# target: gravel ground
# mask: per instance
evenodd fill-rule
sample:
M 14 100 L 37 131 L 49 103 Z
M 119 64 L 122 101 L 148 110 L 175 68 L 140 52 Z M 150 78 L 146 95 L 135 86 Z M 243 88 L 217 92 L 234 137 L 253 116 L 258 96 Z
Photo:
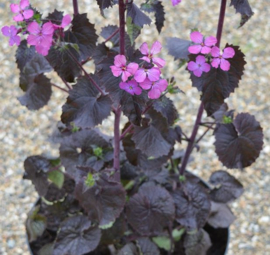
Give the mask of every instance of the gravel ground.
M 241 16 L 235 14 L 234 8 L 229 8 L 226 15 L 222 45 L 227 42 L 239 45 L 246 55 L 247 64 L 245 74 L 241 82 L 240 86 L 227 102 L 232 110 L 236 108 L 236 112 L 251 112 L 261 124 L 264 130 L 265 139 L 264 147 L 259 159 L 242 173 L 237 170 L 229 170 L 245 185 L 245 193 L 240 199 L 232 204 L 232 208 L 237 218 L 231 228 L 231 237 L 228 255 L 270 254 L 270 188 L 269 184 L 270 178 L 268 171 L 270 164 L 269 160 L 270 150 L 269 140 L 270 136 L 269 122 L 270 92 L 269 88 L 270 46 L 270 39 L 269 0 L 261 1 L 249 0 L 255 14 L 251 20 L 241 29 L 236 29 Z M 23 162 L 27 156 L 44 153 L 57 156 L 57 149 L 54 145 L 50 145 L 47 139 L 59 118 L 61 113 L 61 106 L 65 101 L 65 95 L 59 91 L 55 90 L 49 104 L 40 110 L 31 112 L 19 104 L 17 99 L 22 93 L 18 86 L 18 72 L 14 60 L 15 47 L 9 47 L 6 38 L 1 37 L 0 54 L 1 63 L 0 82 L 1 103 L 0 136 L 1 143 L 0 164 L 0 224 L 1 228 L 0 241 L 0 255 L 11 255 L 30 254 L 26 246 L 24 223 L 27 213 L 37 197 L 30 183 L 22 180 Z M 166 4 L 167 19 L 162 38 L 157 33 L 153 25 L 144 29 L 142 40 L 152 42 L 157 39 L 165 44 L 165 36 L 174 36 L 188 39 L 191 28 L 198 27 L 205 35 L 215 35 L 220 1 L 192 0 L 188 1 L 184 0 L 174 9 L 168 0 Z M 170 75 L 174 75 L 180 87 L 186 94 L 182 94 L 175 98 L 176 105 L 180 112 L 180 123 L 187 134 L 194 121 L 199 103 L 199 94 L 191 85 L 188 75 L 184 68 L 177 70 L 172 58 L 168 56 L 165 49 L 162 54 L 168 62 L 165 72 Z M 210 134 L 201 143 L 201 150 L 193 154 L 195 159 L 188 168 L 207 180 L 213 170 L 224 169 L 214 153 L 213 140 Z M 72 13 L 70 6 L 70 1 L 36 1 L 32 0 L 31 4 L 39 10 L 45 10 L 47 14 L 55 8 L 64 9 L 66 13 Z M 81 0 L 80 10 L 90 13 L 90 22 L 98 22 L 97 31 L 101 28 L 98 8 L 95 3 L 90 7 L 86 5 L 86 1 Z M 2 1 L 0 5 L 0 26 L 13 24 L 8 2 Z M 116 8 L 105 20 L 105 24 L 115 24 Z M 103 123 L 106 129 L 111 126 L 111 119 Z M 61 84 L 54 76 L 55 83 Z

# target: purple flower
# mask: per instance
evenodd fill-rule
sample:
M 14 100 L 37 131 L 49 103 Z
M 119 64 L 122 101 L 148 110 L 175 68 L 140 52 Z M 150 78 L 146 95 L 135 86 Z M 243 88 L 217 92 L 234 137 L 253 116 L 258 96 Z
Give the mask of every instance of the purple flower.
M 20 3 L 21 4 L 12 4 L 11 3 L 10 8 L 13 13 L 18 13 L 17 15 L 13 17 L 13 20 L 17 22 L 23 21 L 29 19 L 34 15 L 34 11 L 30 9 L 28 9 L 29 3 L 29 1 L 27 0 L 21 0 Z
M 139 85 L 145 90 L 146 90 L 150 89 L 148 93 L 148 97 L 152 99 L 156 99 L 159 98 L 162 92 L 165 91 L 168 86 L 168 82 L 164 79 L 161 79 L 157 81 L 151 81 L 147 78 Z
M 140 83 L 144 81 L 148 77 L 149 80 L 152 81 L 156 81 L 160 79 L 160 73 L 161 75 L 160 69 L 156 67 L 152 67 L 151 69 L 147 69 L 141 68 L 137 70 L 134 76 L 134 79 L 138 82 Z
M 135 80 L 131 80 L 127 82 L 121 82 L 119 85 L 119 87 L 127 92 L 132 95 L 137 94 L 135 95 L 140 95 L 142 93 L 142 89 L 141 89 L 138 84 Z
M 175 6 L 181 2 L 181 0 L 171 0 L 173 6 Z
M 12 46 L 15 44 L 18 46 L 20 45 L 20 36 L 17 35 L 18 30 L 17 29 L 17 28 L 13 25 L 9 27 L 7 26 L 2 27 L 2 29 L 1 30 L 3 35 L 8 37 L 10 38 L 9 41 L 9 45 Z
M 153 55 L 159 53 L 161 50 L 162 46 L 160 42 L 156 41 L 157 42 L 154 42 L 152 46 L 150 51 L 149 52 L 148 44 L 145 42 L 141 45 L 140 50 L 143 55 L 146 55 L 140 59 L 142 59 L 147 62 L 150 63 L 151 61 L 152 60 L 154 64 L 155 64 L 160 68 L 164 67 L 166 61 L 161 58 L 153 57 Z
M 63 29 L 71 23 L 71 18 L 69 14 L 68 14 L 63 17 L 61 25 L 53 24 L 54 29 L 58 29 L 62 28 Z
M 188 70 L 193 71 L 194 75 L 198 77 L 200 77 L 201 76 L 203 72 L 209 72 L 210 70 L 210 65 L 207 63 L 205 63 L 205 57 L 201 55 L 200 55 L 196 57 L 196 62 L 192 61 L 191 60 L 188 64 Z
M 110 66 L 112 72 L 115 77 L 119 77 L 122 73 L 122 81 L 127 81 L 128 77 L 134 75 L 138 68 L 139 67 L 137 63 L 128 63 L 130 64 L 126 65 L 126 57 L 123 55 L 116 55 L 114 59 L 114 66 Z
M 27 28 L 28 32 L 30 33 L 27 39 L 28 44 L 30 45 L 34 45 L 36 49 L 37 52 L 44 56 L 46 56 L 52 44 L 53 35 L 54 31 L 53 24 L 50 22 L 45 23 L 42 27 L 36 22 L 34 21 L 29 24 Z
M 197 44 L 190 46 L 189 45 L 188 51 L 193 54 L 197 54 L 200 53 L 205 54 L 209 54 L 211 51 L 211 47 L 215 45 L 217 43 L 217 39 L 215 37 L 211 36 L 207 37 L 204 39 L 202 34 L 200 32 L 196 31 L 195 31 L 190 34 L 190 36 L 191 40 L 195 43 Z
M 229 47 L 225 48 L 222 55 L 220 54 L 220 50 L 217 46 L 213 47 L 211 51 L 211 55 L 214 57 L 211 63 L 211 64 L 214 68 L 218 68 L 220 64 L 220 68 L 224 71 L 228 71 L 230 69 L 230 65 L 229 61 L 225 60 L 228 58 L 232 58 L 235 54 L 235 52 L 233 48 Z

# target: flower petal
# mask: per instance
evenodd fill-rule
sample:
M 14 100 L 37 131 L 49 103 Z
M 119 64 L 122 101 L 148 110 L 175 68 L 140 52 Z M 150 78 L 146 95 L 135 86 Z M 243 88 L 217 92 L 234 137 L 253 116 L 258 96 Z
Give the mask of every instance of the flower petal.
M 158 88 L 161 92 L 165 91 L 168 86 L 168 83 L 166 79 L 160 79 L 160 80 L 156 82 L 153 86 L 153 87 Z
M 211 48 L 207 46 L 203 46 L 201 50 L 201 53 L 204 54 L 209 54 L 211 52 Z
M 40 44 L 42 44 L 44 48 L 45 47 L 50 48 L 52 44 L 52 35 L 46 35 L 42 36 L 40 40 Z
M 204 63 L 203 65 L 202 63 L 200 70 L 202 70 L 204 72 L 209 72 L 211 67 L 208 63 Z
M 220 49 L 216 46 L 214 46 L 211 50 L 211 55 L 214 57 L 219 57 L 220 55 Z
M 200 53 L 200 52 L 202 48 L 202 46 L 200 45 L 191 45 L 193 46 L 189 46 L 188 51 L 193 54 L 196 54 Z
M 144 69 L 140 68 L 141 69 L 138 69 L 134 75 L 134 79 L 138 82 L 140 83 L 144 81 L 146 78 L 146 73 Z
M 114 65 L 118 67 L 121 67 L 126 65 L 126 57 L 123 55 L 116 55 L 114 59 Z
M 173 6 L 175 6 L 181 2 L 181 0 L 171 0 Z
M 18 13 L 20 10 L 20 8 L 18 4 L 10 4 L 10 8 L 13 13 Z
M 151 88 L 152 87 L 152 83 L 147 77 L 144 81 L 139 84 L 141 88 L 144 88 L 142 89 L 147 90 Z
M 205 63 L 205 57 L 201 55 L 200 55 L 196 57 L 196 63 L 199 65 L 201 65 Z
M 230 65 L 229 61 L 225 60 L 226 59 L 221 59 L 220 68 L 224 71 L 228 71 L 230 69 Z
M 138 70 L 139 66 L 137 63 L 131 62 L 133 63 L 129 63 L 127 66 L 127 70 L 130 74 L 134 75 L 137 70 Z
M 152 46 L 150 52 L 152 55 L 156 54 L 160 52 L 162 47 L 161 43 L 159 41 L 155 41 Z
M 159 68 L 163 68 L 165 65 L 166 61 L 164 59 L 155 57 L 153 58 L 152 59 L 154 64 L 156 64 Z
M 49 36 L 53 35 L 54 31 L 53 24 L 50 22 L 45 23 L 42 27 L 42 34 L 45 35 L 51 35 Z
M 139 95 L 142 93 L 142 89 L 138 86 L 133 88 L 134 92 L 134 94 Z
M 218 68 L 220 63 L 220 58 L 214 58 L 211 63 L 211 64 L 214 68 Z
M 152 69 L 148 69 L 147 74 L 148 72 L 148 77 L 150 81 L 156 81 L 160 79 L 160 75 L 161 73 L 159 69 L 155 67 L 150 68 Z
M 123 71 L 122 74 L 122 81 L 125 81 L 123 82 L 127 81 L 128 77 L 132 76 L 131 75 L 128 71 Z
M 32 16 L 33 18 L 34 12 L 34 11 L 30 9 L 26 10 L 23 12 L 24 19 L 26 20 L 31 18 Z
M 50 48 L 45 47 L 41 44 L 35 46 L 37 52 L 42 55 L 44 56 L 48 55 L 49 49 Z
M 120 82 L 119 86 L 121 89 L 126 90 L 128 86 L 129 86 L 127 82 Z
M 200 77 L 201 77 L 202 73 L 202 70 L 198 69 L 193 72 L 195 76 Z
M 9 41 L 9 45 L 12 46 L 13 46 L 15 43 L 18 47 L 20 44 L 21 39 L 20 36 L 16 35 L 12 37 L 11 37 Z
M 148 93 L 148 97 L 151 99 L 158 99 L 160 97 L 161 93 L 161 91 L 157 88 L 152 88 Z
M 224 49 L 223 52 L 222 57 L 225 58 L 232 58 L 235 54 L 235 52 L 233 48 L 229 47 L 228 47 Z
M 11 33 L 10 31 L 10 27 L 6 26 L 5 26 L 3 27 L 2 27 L 1 31 L 4 36 L 10 37 Z
M 29 0 L 21 0 L 20 2 L 20 6 L 23 11 L 26 7 L 30 6 L 29 5 Z
M 143 55 L 148 55 L 149 52 L 148 45 L 145 41 L 140 47 L 140 50 Z
M 62 20 L 61 27 L 64 28 L 70 24 L 71 22 L 71 18 L 69 14 L 68 14 L 64 16 Z
M 195 43 L 202 43 L 203 41 L 203 36 L 200 32 L 196 31 L 192 32 L 190 35 L 190 39 Z
M 112 72 L 115 77 L 119 77 L 122 73 L 122 69 L 118 67 L 114 66 L 110 66 Z
M 28 36 L 27 41 L 29 45 L 38 45 L 40 41 L 41 38 L 40 37 L 36 35 L 31 34 L 29 35 Z
M 188 64 L 188 70 L 193 71 L 197 69 L 198 69 L 198 64 L 193 61 L 190 61 Z
M 40 33 L 41 29 L 39 25 L 36 21 L 34 21 L 30 23 L 27 28 L 27 31 L 31 33 L 31 34 L 38 35 Z
M 149 63 L 151 62 L 150 58 L 146 56 L 143 57 L 139 59 L 141 59 Z
M 204 43 L 206 46 L 210 46 L 210 47 L 215 45 L 217 42 L 217 41 L 216 37 L 212 36 L 208 36 L 210 37 L 206 37 L 204 41 Z
M 24 20 L 24 16 L 21 14 L 17 14 L 17 15 L 13 17 L 13 20 L 17 22 L 25 21 Z

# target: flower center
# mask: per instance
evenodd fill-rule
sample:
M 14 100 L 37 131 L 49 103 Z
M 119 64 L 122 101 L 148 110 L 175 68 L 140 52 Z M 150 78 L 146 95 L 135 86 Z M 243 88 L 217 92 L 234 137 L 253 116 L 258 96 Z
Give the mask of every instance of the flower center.
M 121 67 L 122 71 L 126 71 L 126 66 L 123 66 Z
M 133 90 L 133 87 L 131 86 L 128 87 L 130 88 L 128 89 Z

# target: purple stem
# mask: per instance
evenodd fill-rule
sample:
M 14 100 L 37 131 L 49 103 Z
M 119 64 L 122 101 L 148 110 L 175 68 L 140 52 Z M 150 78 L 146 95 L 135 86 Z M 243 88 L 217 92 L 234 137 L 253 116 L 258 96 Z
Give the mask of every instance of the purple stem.
M 112 33 L 104 42 L 105 43 L 109 41 L 111 38 L 112 40 L 112 37 L 116 35 L 118 33 L 119 33 L 120 28 L 119 30 L 119 28 L 115 30 L 116 31 Z
M 121 109 L 120 104 L 119 106 L 115 111 L 114 132 L 114 161 L 113 166 L 116 172 L 116 173 L 115 177 L 117 181 L 120 181 L 120 136 L 120 129 Z M 125 55 L 125 5 L 124 0 L 119 0 L 118 5 L 119 3 L 119 25 L 120 45 L 120 53 L 121 55 Z
M 51 85 L 65 92 L 69 93 L 69 91 L 63 88 L 62 88 L 59 86 L 53 83 L 51 83 Z
M 203 102 L 201 102 L 197 115 L 197 116 L 193 129 L 187 148 L 182 162 L 179 171 L 180 175 L 183 175 L 187 165 L 189 158 L 194 147 L 196 137 L 199 127 L 201 120 L 203 114 L 204 108 Z M 221 5 L 220 9 L 219 20 L 217 30 L 217 44 L 216 44 L 219 48 L 221 38 L 223 25 L 225 16 L 226 4 L 226 0 L 221 0 Z
M 79 14 L 78 5 L 78 1 L 77 0 L 73 0 L 73 4 L 74 16 Z

